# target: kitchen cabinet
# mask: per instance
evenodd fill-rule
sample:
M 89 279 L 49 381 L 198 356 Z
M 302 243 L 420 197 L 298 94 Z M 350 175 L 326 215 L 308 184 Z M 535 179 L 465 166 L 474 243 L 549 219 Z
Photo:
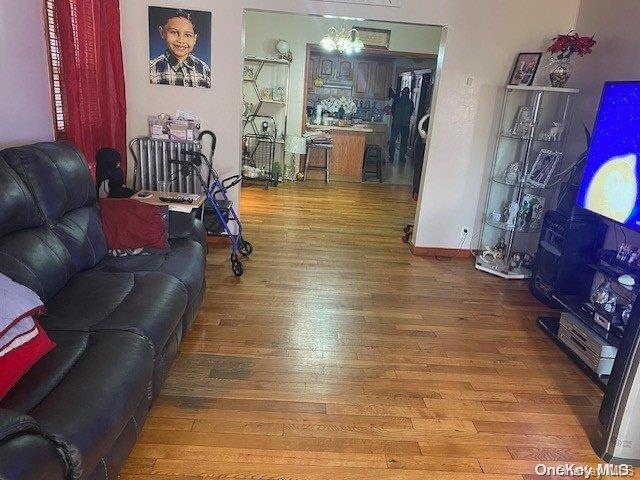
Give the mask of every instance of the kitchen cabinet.
M 371 86 L 370 95 L 379 100 L 384 100 L 388 99 L 388 91 L 390 84 L 390 64 L 386 62 L 375 62 L 373 69 L 372 81 L 370 83 Z
M 331 79 L 336 77 L 336 63 L 337 63 L 334 59 L 326 57 L 322 57 L 320 60 L 320 66 L 319 73 L 322 78 L 326 80 Z
M 315 84 L 315 79 L 317 78 L 318 64 L 318 58 L 311 55 L 307 64 L 307 91 L 310 93 L 315 93 L 316 89 Z
M 353 66 L 351 60 L 341 60 L 339 64 L 338 75 L 338 79 L 344 81 L 349 81 L 353 79 Z
M 368 95 L 370 91 L 370 86 L 372 65 L 371 61 L 361 60 L 356 62 L 355 67 L 354 90 L 354 95 L 363 97 Z
M 316 53 L 310 55 L 307 67 L 307 88 L 309 93 L 322 94 L 330 94 L 336 96 L 349 95 L 344 89 L 333 89 L 329 86 L 322 88 L 315 87 L 314 80 L 319 77 L 329 84 L 335 83 L 348 86 L 352 83 L 351 95 L 356 97 L 374 99 L 383 101 L 388 98 L 388 91 L 392 70 L 392 65 L 388 59 L 372 57 L 348 58 L 338 55 L 324 55 Z

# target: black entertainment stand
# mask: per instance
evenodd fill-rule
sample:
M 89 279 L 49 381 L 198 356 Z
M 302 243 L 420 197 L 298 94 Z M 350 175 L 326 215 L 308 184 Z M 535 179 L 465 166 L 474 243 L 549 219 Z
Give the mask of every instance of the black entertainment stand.
M 608 344 L 620 349 L 624 333 L 624 327 L 614 320 L 614 315 L 597 308 L 585 308 L 585 302 L 589 300 L 583 296 L 553 294 L 552 297 L 567 311 L 574 315 L 585 326 Z M 586 363 L 559 338 L 560 321 L 559 317 L 541 316 L 536 320 L 538 325 L 602 390 L 606 389 L 610 376 L 600 376 L 593 371 L 590 366 Z M 615 261 L 615 257 L 604 255 L 602 261 L 596 265 L 589 265 L 590 268 L 612 282 L 619 285 L 618 291 L 622 291 L 634 297 L 640 294 L 640 287 L 637 283 L 634 287 L 622 286 L 617 280 L 621 275 L 631 274 L 636 278 L 640 278 L 636 270 L 625 266 Z M 594 312 L 612 322 L 611 329 L 607 330 L 594 321 Z

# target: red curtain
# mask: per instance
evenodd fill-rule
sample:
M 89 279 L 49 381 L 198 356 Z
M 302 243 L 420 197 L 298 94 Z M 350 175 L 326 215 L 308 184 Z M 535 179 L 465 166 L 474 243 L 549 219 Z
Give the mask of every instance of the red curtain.
M 116 148 L 126 160 L 126 103 L 121 41 L 120 36 L 120 21 L 119 0 L 54 0 L 54 14 L 60 49 L 61 63 L 61 84 L 67 138 L 81 149 L 85 155 L 91 171 L 95 178 L 95 156 L 98 149 L 105 147 Z M 122 161 L 122 168 L 126 170 L 126 161 Z

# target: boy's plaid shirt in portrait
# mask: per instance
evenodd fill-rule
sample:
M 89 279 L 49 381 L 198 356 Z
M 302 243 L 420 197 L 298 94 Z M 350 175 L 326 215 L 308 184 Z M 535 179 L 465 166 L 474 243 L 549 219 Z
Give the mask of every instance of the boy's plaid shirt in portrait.
M 211 88 L 211 72 L 209 66 L 204 62 L 191 54 L 185 61 L 181 62 L 174 56 L 167 52 L 150 62 L 150 77 L 151 83 L 157 84 L 207 88 Z

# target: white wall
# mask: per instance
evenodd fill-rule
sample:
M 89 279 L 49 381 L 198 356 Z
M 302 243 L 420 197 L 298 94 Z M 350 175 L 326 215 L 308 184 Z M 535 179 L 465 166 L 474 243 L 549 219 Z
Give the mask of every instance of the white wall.
M 290 79 L 291 85 L 288 129 L 290 134 L 300 134 L 302 129 L 302 119 L 305 83 L 306 44 L 317 44 L 330 27 L 340 28 L 341 20 L 318 17 L 296 16 L 284 14 L 250 11 L 245 16 L 245 54 L 263 57 L 276 57 L 275 46 L 276 40 L 283 39 L 289 42 L 293 57 Z M 394 51 L 433 54 L 437 54 L 440 47 L 441 27 L 394 24 L 383 22 L 368 22 L 346 21 L 344 26 L 366 27 L 391 30 L 390 50 Z
M 42 0 L 3 0 L 0 4 L 0 57 L 2 64 L 0 71 L 0 107 L 2 111 L 0 118 L 0 146 L 4 147 L 29 143 L 36 141 L 48 141 L 54 138 L 48 64 L 45 37 Z
M 573 126 L 570 132 L 567 158 L 574 159 L 586 148 L 583 131 L 583 123 L 592 130 L 604 82 L 619 80 L 640 80 L 640 63 L 639 59 L 640 31 L 638 24 L 640 20 L 640 2 L 636 0 L 616 0 L 614 9 L 608 2 L 600 0 L 582 0 L 575 31 L 582 35 L 595 35 L 598 43 L 590 56 L 572 59 L 573 73 L 569 84 L 581 90 L 577 100 Z M 615 229 L 611 228 L 607 247 L 612 248 L 619 243 L 615 241 Z M 635 245 L 640 246 L 640 235 L 628 232 L 628 237 Z M 617 239 L 622 242 L 622 236 Z
M 172 112 L 178 107 L 200 113 L 206 126 L 212 128 L 219 136 L 217 162 L 223 174 L 238 173 L 240 152 L 240 117 L 242 98 L 242 29 L 244 8 L 300 13 L 329 14 L 389 21 L 447 26 L 446 46 L 432 127 L 431 152 L 424 173 L 425 181 L 417 212 L 416 244 L 420 246 L 457 247 L 461 225 L 475 226 L 483 204 L 483 181 L 486 177 L 496 130 L 494 123 L 503 87 L 517 52 L 537 50 L 544 40 L 574 27 L 580 0 L 403 0 L 403 8 L 370 7 L 327 2 L 290 0 L 137 0 L 121 2 L 123 39 L 129 113 L 128 124 L 130 136 L 146 134 L 146 115 L 161 112 Z M 213 89 L 209 91 L 148 85 L 147 5 L 162 5 L 213 11 Z M 472 87 L 465 87 L 468 77 L 474 78 Z

